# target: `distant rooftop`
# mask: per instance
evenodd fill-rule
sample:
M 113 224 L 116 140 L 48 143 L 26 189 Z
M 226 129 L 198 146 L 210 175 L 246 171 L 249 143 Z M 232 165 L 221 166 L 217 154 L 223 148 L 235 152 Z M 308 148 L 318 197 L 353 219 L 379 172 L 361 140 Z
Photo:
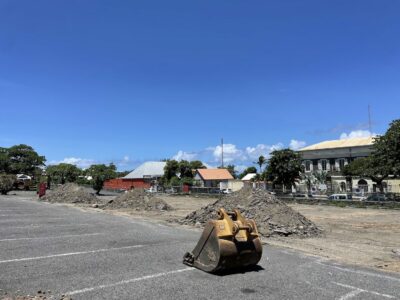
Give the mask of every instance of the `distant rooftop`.
M 257 174 L 255 173 L 249 173 L 245 175 L 242 179 L 242 181 L 249 181 L 253 179 Z
M 351 147 L 368 146 L 372 145 L 374 141 L 374 137 L 362 137 L 358 138 L 354 138 L 335 140 L 326 141 L 311 145 L 303 148 L 298 151 L 301 151 L 320 150 L 324 149 L 345 148 Z
M 227 169 L 197 169 L 197 171 L 203 180 L 227 180 L 234 179 L 233 177 Z
M 138 167 L 133 171 L 124 177 L 122 178 L 129 179 L 136 179 L 149 178 L 160 177 L 164 175 L 164 168 L 166 164 L 166 162 L 151 161 L 144 163 Z

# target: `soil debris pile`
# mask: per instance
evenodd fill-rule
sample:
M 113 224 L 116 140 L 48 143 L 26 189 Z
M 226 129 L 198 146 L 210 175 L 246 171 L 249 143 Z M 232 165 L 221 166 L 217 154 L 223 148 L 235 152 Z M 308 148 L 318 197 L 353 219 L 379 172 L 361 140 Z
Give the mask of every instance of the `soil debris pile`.
M 57 187 L 57 188 L 52 191 L 49 191 L 47 195 L 40 199 L 49 202 L 66 203 L 76 203 L 89 204 L 98 203 L 97 197 L 93 194 L 92 194 L 85 188 L 73 183 L 68 183 Z
M 236 207 L 244 216 L 249 219 L 253 219 L 256 223 L 260 234 L 267 237 L 275 235 L 286 236 L 294 235 L 300 237 L 312 237 L 319 236 L 322 232 L 314 223 L 279 200 L 274 196 L 263 190 L 243 189 L 239 191 L 223 197 L 215 202 L 189 214 L 183 219 L 179 220 L 179 223 L 183 224 L 200 226 L 205 224 L 209 219 L 217 219 L 217 209 L 222 208 L 228 211 L 232 211 Z
M 168 211 L 174 209 L 164 201 L 165 200 L 160 199 L 153 195 L 148 193 L 142 189 L 134 189 L 121 194 L 114 199 L 105 204 L 105 208 L 118 209 L 122 208 L 126 208 L 135 209 L 139 211 L 141 210 L 152 211 Z

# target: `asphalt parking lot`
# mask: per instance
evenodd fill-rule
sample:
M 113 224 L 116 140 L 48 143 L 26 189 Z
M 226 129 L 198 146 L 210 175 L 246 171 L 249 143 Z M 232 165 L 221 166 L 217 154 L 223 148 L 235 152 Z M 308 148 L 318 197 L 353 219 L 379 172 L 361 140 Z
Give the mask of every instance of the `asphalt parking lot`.
M 153 222 L 92 211 L 85 211 L 67 206 L 36 202 L 22 196 L 0 196 L 0 300 L 5 294 L 34 295 L 39 291 L 49 291 L 56 298 L 63 294 L 75 299 L 217 299 L 225 298 L 236 299 L 242 298 L 253 299 L 400 299 L 400 276 L 396 274 L 379 272 L 352 266 L 342 265 L 316 257 L 307 256 L 300 253 L 266 245 L 264 249 L 264 254 L 258 268 L 246 273 L 229 274 L 224 276 L 211 275 L 181 264 L 183 254 L 194 247 L 200 235 L 198 231 L 182 228 L 171 227 Z

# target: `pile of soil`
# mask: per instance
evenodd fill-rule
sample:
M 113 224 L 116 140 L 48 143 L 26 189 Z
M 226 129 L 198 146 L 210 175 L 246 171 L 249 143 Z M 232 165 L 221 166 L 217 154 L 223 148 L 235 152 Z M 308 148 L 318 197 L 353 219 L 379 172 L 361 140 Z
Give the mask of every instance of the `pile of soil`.
M 201 226 L 211 219 L 217 219 L 217 210 L 222 207 L 227 211 L 232 211 L 235 207 L 240 211 L 243 216 L 249 219 L 253 219 L 256 223 L 260 234 L 267 237 L 275 235 L 286 236 L 309 237 L 314 237 L 319 236 L 322 232 L 314 223 L 279 200 L 274 196 L 263 190 L 243 189 L 239 191 L 223 197 L 215 202 L 189 214 L 185 218 L 177 221 L 182 224 Z
M 49 202 L 66 203 L 75 203 L 90 204 L 97 203 L 98 201 L 97 197 L 84 188 L 74 183 L 68 183 L 57 187 L 57 188 L 52 191 L 49 191 L 47 195 L 44 196 L 40 199 Z
M 106 208 L 117 209 L 125 208 L 130 209 L 152 211 L 168 211 L 174 209 L 164 201 L 149 193 L 148 193 L 142 189 L 133 189 L 122 194 L 118 196 L 114 199 L 109 201 L 104 207 Z

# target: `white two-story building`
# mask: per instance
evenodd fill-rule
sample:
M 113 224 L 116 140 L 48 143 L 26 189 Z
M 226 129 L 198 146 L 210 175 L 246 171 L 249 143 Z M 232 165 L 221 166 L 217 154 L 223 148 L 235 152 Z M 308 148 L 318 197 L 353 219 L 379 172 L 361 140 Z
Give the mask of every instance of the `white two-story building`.
M 327 188 L 332 190 L 332 192 L 349 192 L 360 191 L 364 193 L 371 192 L 376 190 L 375 184 L 368 178 L 353 178 L 349 179 L 342 175 L 343 168 L 352 161 L 357 158 L 369 156 L 372 152 L 373 137 L 364 137 L 360 138 L 354 138 L 326 141 L 305 147 L 299 150 L 303 160 L 304 171 L 309 174 L 317 172 L 326 172 L 328 180 L 327 184 Z

